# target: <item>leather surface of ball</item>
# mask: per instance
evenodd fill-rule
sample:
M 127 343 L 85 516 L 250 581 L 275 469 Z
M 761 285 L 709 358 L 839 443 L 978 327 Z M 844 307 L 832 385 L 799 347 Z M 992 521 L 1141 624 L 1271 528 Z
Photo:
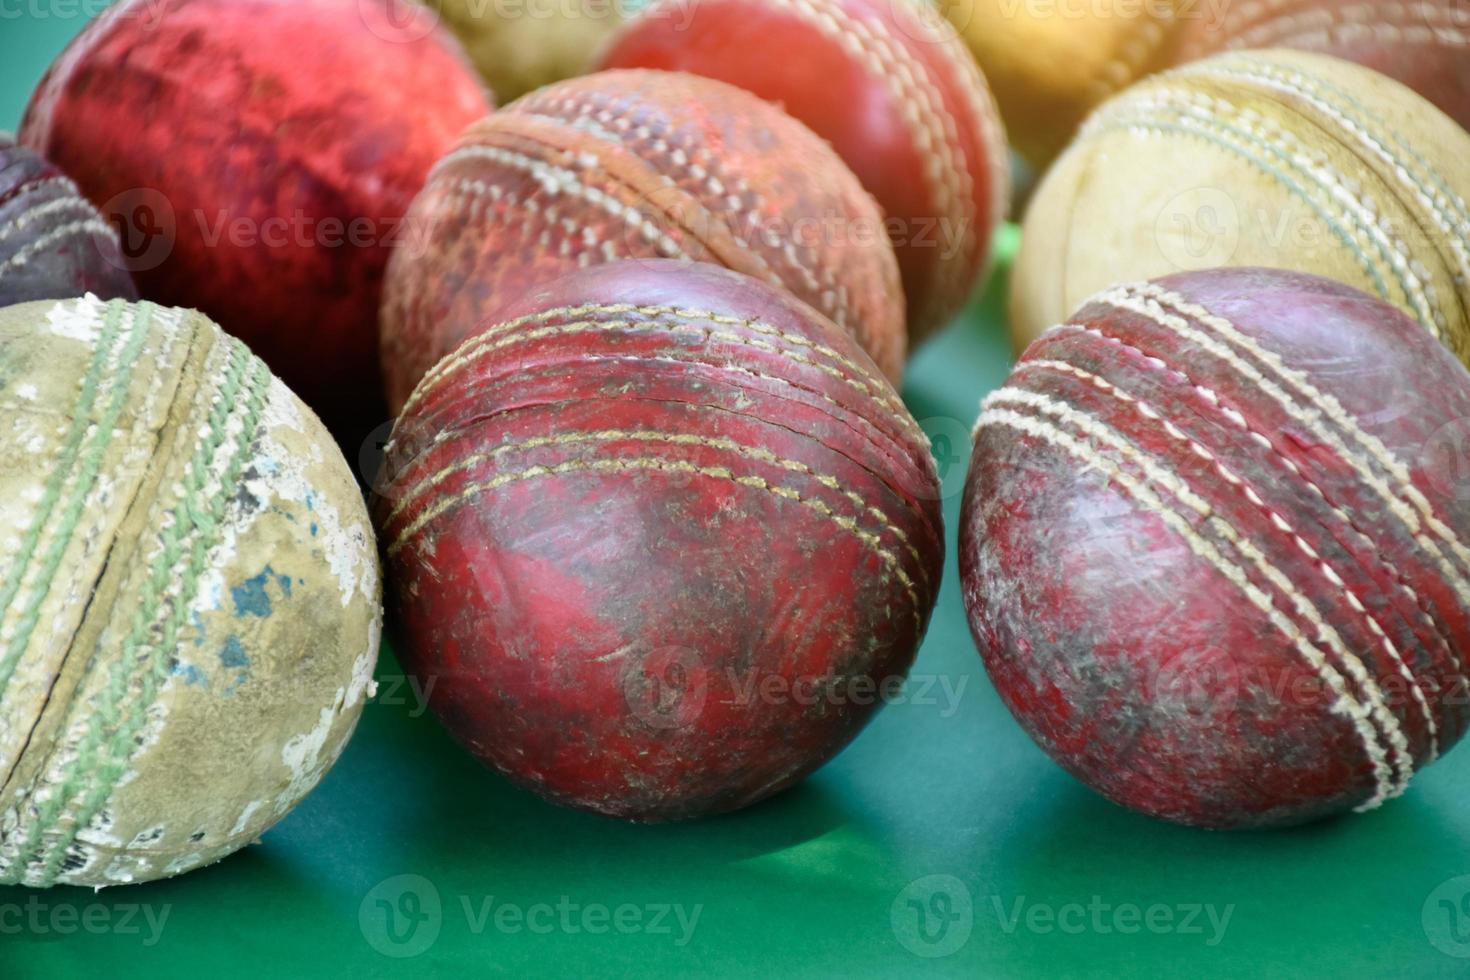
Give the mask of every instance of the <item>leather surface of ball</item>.
M 1014 3 L 1009 0 L 962 0 L 941 5 L 975 56 L 996 97 L 1011 142 L 1037 169 L 1044 169 L 1061 153 L 1092 109 L 1139 78 L 1167 66 L 1168 41 L 1180 7 L 1193 7 L 1191 0 L 1161 0 L 1151 3 L 1131 3 L 1126 0 L 1093 0 L 1089 4 Z
M 877 206 L 830 147 L 801 124 L 748 92 L 708 79 L 676 72 L 609 71 L 543 88 L 469 128 L 455 150 L 438 163 L 410 213 L 410 224 L 424 235 L 415 247 L 397 250 L 390 263 L 383 308 L 383 362 L 391 406 L 396 410 L 430 366 L 476 332 L 483 317 L 530 286 L 590 265 L 623 259 L 676 259 L 719 264 L 784 287 L 851 332 L 891 379 L 900 377 L 905 356 L 904 307 L 897 265 Z
M 377 319 L 383 270 L 390 252 L 406 239 L 403 218 L 433 163 L 489 105 L 481 83 L 454 39 L 440 27 L 421 34 L 420 22 L 430 14 L 399 0 L 128 0 L 93 21 L 53 64 L 32 99 L 21 128 L 20 140 L 53 160 L 121 228 L 140 293 L 150 300 L 202 310 L 251 347 L 319 412 L 346 445 L 383 419 L 377 356 Z
M 609 37 L 625 22 L 629 0 L 527 0 L 510 4 L 471 0 L 428 0 L 428 5 L 457 36 L 485 80 L 500 99 L 508 102 L 543 86 L 591 72 L 597 54 Z
M 373 507 L 391 576 L 403 663 L 432 689 L 431 706 L 459 741 L 514 781 L 559 804 L 641 821 L 685 819 L 747 806 L 803 779 L 851 740 L 907 672 L 928 623 L 940 580 L 943 551 L 939 488 L 927 441 L 881 373 L 846 333 L 783 291 L 713 265 L 666 262 L 604 264 L 534 289 L 427 375 L 400 417 L 387 451 L 386 481 Z
M 1017 351 L 1070 314 L 1085 298 L 1116 283 L 1220 266 L 1287 268 L 1337 279 L 1403 308 L 1465 360 L 1470 353 L 1470 135 L 1415 93 L 1379 73 L 1327 56 L 1278 50 L 1220 55 L 1144 80 L 1094 113 L 1076 142 L 1046 176 L 1028 211 L 1012 282 L 1011 325 Z
M 1470 718 L 1470 499 L 1460 453 L 1470 426 L 1470 374 L 1402 311 L 1334 281 L 1280 270 L 1244 269 L 1190 273 L 1108 290 L 1029 348 L 1007 383 L 983 402 L 963 509 L 960 552 L 964 596 L 977 646 L 1006 705 L 1038 743 L 1070 772 L 1117 803 L 1172 821 L 1219 828 L 1294 824 L 1352 809 L 1370 809 L 1402 793 L 1413 775 L 1459 742 Z
M 900 264 L 907 301 L 910 339 L 915 342 L 947 324 L 969 299 L 987 268 L 991 239 L 1009 204 L 1009 152 L 996 107 L 970 52 L 929 4 L 898 0 L 706 0 L 690 8 L 680 0 L 667 0 L 651 5 L 614 38 L 600 62 L 604 67 L 686 71 L 734 84 L 782 107 L 830 143 L 882 206 Z
M 0 310 L 0 884 L 105 886 L 171 877 L 219 860 L 254 840 L 292 809 L 334 763 L 356 725 L 372 680 L 382 625 L 378 561 L 365 503 L 341 454 L 317 418 L 247 349 L 196 312 L 90 298 L 22 304 Z
M 1455 0 L 1269 0 L 1225 7 L 1224 16 L 1182 22 L 1172 41 L 1174 62 L 1195 60 L 1228 49 L 1291 48 L 1312 51 L 1347 59 L 1392 77 L 1422 95 L 1465 128 L 1470 129 L 1470 8 Z
M 68 178 L 38 155 L 0 134 L 0 307 L 33 300 L 71 298 L 93 293 L 105 298 L 136 299 L 136 293 L 119 246 L 117 233 Z

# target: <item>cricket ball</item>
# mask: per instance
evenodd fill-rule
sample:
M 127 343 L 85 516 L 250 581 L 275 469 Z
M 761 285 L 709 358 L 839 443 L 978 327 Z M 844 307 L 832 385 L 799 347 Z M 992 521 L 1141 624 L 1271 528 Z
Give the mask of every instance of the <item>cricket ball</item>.
M 949 322 L 964 305 L 986 271 L 991 240 L 1009 205 L 1009 153 L 995 105 L 972 56 L 935 10 L 915 0 L 703 0 L 691 8 L 686 0 L 662 0 L 645 10 L 614 38 L 601 62 L 605 67 L 686 71 L 727 82 L 774 102 L 830 143 L 884 209 L 886 229 L 895 247 L 907 300 L 910 341 L 916 342 Z
M 389 567 L 404 664 L 432 691 L 431 706 L 461 743 L 512 780 L 555 803 L 633 820 L 666 822 L 748 806 L 803 779 L 846 745 L 907 673 L 931 614 L 942 571 L 943 542 L 937 478 L 926 440 L 883 375 L 847 333 L 785 291 L 716 266 L 665 261 L 601 265 L 529 290 L 494 323 L 438 364 L 419 386 L 396 424 L 375 514 Z
M 590 72 L 598 51 L 614 31 L 625 21 L 630 0 L 518 0 L 514 4 L 489 0 L 421 0 L 434 10 L 462 43 L 477 69 L 500 99 L 512 100 L 543 86 Z
M 0 307 L 33 300 L 71 298 L 93 293 L 105 298 L 135 299 L 136 293 L 120 249 L 117 233 L 79 192 L 75 184 L 45 160 L 0 133 Z
M 468 128 L 456 148 L 437 164 L 408 217 L 419 239 L 415 247 L 397 251 L 389 264 L 382 319 L 383 362 L 390 402 L 396 412 L 428 369 L 478 330 L 483 318 L 530 287 L 586 266 L 624 259 L 671 259 L 718 264 L 786 288 L 852 333 L 891 380 L 901 376 L 906 346 L 903 299 L 897 264 L 877 206 L 830 146 L 797 121 L 752 94 L 717 81 L 680 73 L 634 70 L 605 72 L 543 88 Z
M 404 239 L 403 217 L 432 165 L 465 126 L 489 110 L 484 89 L 456 43 L 441 27 L 423 36 L 414 26 L 431 15 L 401 0 L 128 0 L 113 7 L 87 27 L 50 68 L 27 109 L 20 140 L 54 161 L 118 227 L 142 296 L 164 303 L 200 309 L 245 342 L 313 406 L 347 445 L 383 419 L 377 361 L 377 316 L 383 271 L 390 251 Z
M 1018 351 L 1078 307 L 1085 298 L 1114 284 L 1221 266 L 1287 268 L 1337 279 L 1400 306 L 1465 360 L 1470 348 L 1470 135 L 1414 92 L 1374 71 L 1327 56 L 1276 50 L 1221 55 L 1142 81 L 1092 115 L 1078 140 L 1048 174 L 1030 206 L 1012 281 L 1012 331 Z
M 993 90 L 1013 145 L 1039 170 L 1045 169 L 1067 145 L 1086 116 L 1096 106 L 1137 79 L 1168 66 L 1168 42 L 1177 19 L 1189 15 L 1197 0 L 1156 0 L 1142 4 L 1131 0 L 1091 0 L 1087 3 L 1040 0 L 961 0 L 940 5 L 969 47 Z
M 1223 17 L 1194 19 L 1181 24 L 1173 40 L 1175 62 L 1191 61 L 1225 50 L 1281 47 L 1314 51 L 1347 59 L 1390 76 L 1422 95 L 1465 128 L 1470 129 L 1470 8 L 1459 0 L 1421 0 L 1411 3 L 1393 0 L 1270 0 L 1227 6 Z
M 378 561 L 366 507 L 344 459 L 319 421 L 246 347 L 195 312 L 88 298 L 21 304 L 0 312 L 0 884 L 103 886 L 169 877 L 217 861 L 250 843 L 292 809 L 334 763 L 356 724 L 372 680 L 381 622 Z
M 1189 273 L 1107 290 L 1027 349 L 1005 386 L 983 402 L 961 520 L 961 575 L 973 633 L 998 692 L 1030 735 L 1069 772 L 1119 804 L 1172 821 L 1214 828 L 1281 826 L 1380 804 L 1403 793 L 1414 773 L 1457 744 L 1470 722 L 1470 506 L 1457 446 L 1470 416 L 1470 374 L 1401 310 L 1335 281 L 1283 270 L 1235 269 Z

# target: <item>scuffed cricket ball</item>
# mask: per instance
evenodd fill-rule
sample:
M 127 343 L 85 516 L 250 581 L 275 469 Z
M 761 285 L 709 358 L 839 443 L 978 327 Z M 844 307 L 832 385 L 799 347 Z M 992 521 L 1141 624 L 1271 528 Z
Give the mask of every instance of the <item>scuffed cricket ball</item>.
M 621 262 L 583 271 L 534 290 L 436 367 L 416 390 L 396 425 L 375 515 L 389 565 L 403 661 L 431 691 L 432 708 L 462 744 L 517 783 L 560 804 L 643 822 L 688 818 L 745 807 L 801 780 L 848 744 L 906 672 L 925 630 L 939 585 L 943 550 L 939 489 L 927 442 L 887 381 L 846 332 L 784 292 L 716 266 L 665 262 Z
M 105 299 L 132 299 L 137 297 L 116 233 L 70 179 L 38 155 L 0 134 L 0 307 L 34 300 L 75 298 L 91 293 Z
M 830 142 L 882 207 L 902 272 L 911 342 L 917 342 L 948 323 L 964 305 L 987 269 L 991 239 L 1009 203 L 1009 159 L 1005 135 L 989 90 L 970 52 L 926 0 L 704 0 L 688 10 L 681 0 L 665 0 L 651 5 L 613 38 L 602 58 L 603 67 L 646 68 L 691 72 L 737 85 L 778 105 Z
M 1030 347 L 1005 386 L 983 403 L 962 516 L 960 570 L 974 637 L 999 693 L 1031 736 L 1068 771 L 1119 804 L 1179 823 L 1224 828 L 1296 824 L 1350 809 L 1367 810 L 1403 793 L 1414 773 L 1457 744 L 1469 723 L 1467 641 L 1470 636 L 1470 490 L 1456 464 L 1470 412 L 1470 376 L 1448 351 L 1397 309 L 1339 283 L 1294 272 L 1247 269 L 1193 273 L 1107 290 Z
M 140 293 L 150 300 L 199 309 L 246 343 L 319 413 L 344 445 L 355 449 L 363 434 L 383 420 L 377 356 L 377 319 L 383 271 L 391 251 L 412 241 L 403 219 L 434 161 L 448 149 L 462 129 L 490 108 L 481 83 L 456 42 L 408 0 L 128 0 L 110 7 L 74 40 L 47 72 L 27 109 L 20 140 L 55 161 L 123 231 Z
M 753 95 L 719 81 L 673 72 L 629 70 L 604 72 L 542 88 L 468 128 L 454 150 L 437 164 L 409 214 L 422 246 L 397 251 L 388 268 L 382 312 L 383 365 L 390 405 L 396 412 L 428 369 L 478 330 L 489 308 L 519 296 L 525 289 L 588 266 L 626 259 L 670 259 L 714 263 L 785 288 L 852 333 L 890 379 L 901 378 L 905 356 L 904 299 L 896 260 L 876 204 L 832 148 L 799 122 Z

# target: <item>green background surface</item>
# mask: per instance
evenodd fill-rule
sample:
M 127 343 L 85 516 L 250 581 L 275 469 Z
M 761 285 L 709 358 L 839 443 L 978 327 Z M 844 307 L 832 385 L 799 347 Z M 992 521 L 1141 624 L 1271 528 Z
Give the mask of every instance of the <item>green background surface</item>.
M 811 976 L 1075 976 L 1442 977 L 1470 977 L 1470 876 L 1470 749 L 1461 748 L 1422 775 L 1406 797 L 1374 813 L 1287 832 L 1216 835 L 1164 825 L 1113 807 L 1054 767 L 1011 720 L 987 681 L 967 633 L 951 544 L 940 605 L 904 696 L 886 708 L 852 746 L 807 783 L 747 812 L 685 825 L 639 828 L 549 807 L 484 770 L 445 735 L 384 654 L 380 689 L 341 763 L 306 802 L 255 846 L 221 864 L 173 881 L 108 891 L 0 889 L 0 979 L 58 977 L 681 976 L 685 974 Z M 938 445 L 952 537 L 966 462 L 963 438 L 981 397 L 1007 374 L 1002 273 L 962 321 L 915 356 L 904 395 Z M 39 74 L 97 5 L 86 0 L 0 0 L 0 128 L 14 128 Z

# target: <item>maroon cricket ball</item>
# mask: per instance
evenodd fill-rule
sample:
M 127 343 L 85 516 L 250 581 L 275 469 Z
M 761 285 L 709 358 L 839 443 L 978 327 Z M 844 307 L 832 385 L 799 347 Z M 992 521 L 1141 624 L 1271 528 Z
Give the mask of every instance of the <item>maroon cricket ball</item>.
M 946 324 L 960 311 L 987 269 L 991 240 L 1009 205 L 1009 158 L 1002 124 L 987 85 L 970 51 L 928 0 L 790 0 L 663 0 L 651 4 L 615 36 L 602 56 L 603 67 L 686 71 L 728 82 L 774 102 L 829 141 L 883 208 L 902 271 L 911 339 L 918 341 Z
M 116 231 L 63 173 L 38 155 L 0 134 L 0 307 L 36 300 L 74 298 L 90 293 L 104 299 L 136 299 L 136 292 L 120 250 Z
M 1470 375 L 1437 340 L 1403 313 L 1344 285 L 1292 272 L 1243 268 L 1191 273 L 1105 291 L 1029 347 L 1006 384 L 983 402 L 963 509 L 960 552 L 964 596 L 977 646 L 1004 701 L 1033 738 L 1072 774 L 1119 804 L 1172 821 L 1220 829 L 1296 824 L 1350 809 L 1367 810 L 1403 793 L 1413 774 L 1458 743 L 1470 722 L 1467 641 L 1470 636 L 1470 488 L 1462 456 L 1470 435 Z
M 466 125 L 489 110 L 486 92 L 455 41 L 408 0 L 128 0 L 113 7 L 87 27 L 50 68 L 27 109 L 20 140 L 55 161 L 124 232 L 124 245 L 141 294 L 164 304 L 198 308 L 253 348 L 348 442 L 383 418 L 377 362 L 377 315 L 383 270 L 391 250 L 405 238 L 403 220 L 430 167 Z
M 637 260 L 594 267 L 533 289 L 435 367 L 415 391 L 396 424 L 374 510 L 388 564 L 403 663 L 431 692 L 431 706 L 462 744 L 517 783 L 560 804 L 643 822 L 688 818 L 745 807 L 803 779 L 851 740 L 908 670 L 926 628 L 940 582 L 943 548 L 939 488 L 926 441 L 888 381 L 846 332 L 781 289 L 712 265 Z

